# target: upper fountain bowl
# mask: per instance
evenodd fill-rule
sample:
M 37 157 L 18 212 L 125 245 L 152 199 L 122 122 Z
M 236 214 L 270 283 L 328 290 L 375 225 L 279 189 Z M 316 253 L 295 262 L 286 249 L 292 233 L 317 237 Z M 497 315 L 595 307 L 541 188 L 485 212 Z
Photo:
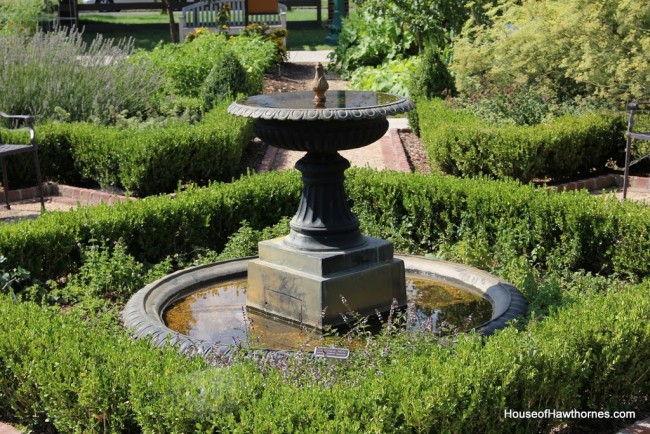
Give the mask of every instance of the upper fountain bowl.
M 384 135 L 388 128 L 386 116 L 403 113 L 414 108 L 413 103 L 409 99 L 391 94 L 375 92 L 338 90 L 328 92 L 324 101 L 315 101 L 313 92 L 295 92 L 258 95 L 239 100 L 230 105 L 228 113 L 239 116 L 253 118 L 255 134 L 266 143 L 282 149 L 323 153 L 331 153 L 341 150 L 358 148 L 373 143 Z

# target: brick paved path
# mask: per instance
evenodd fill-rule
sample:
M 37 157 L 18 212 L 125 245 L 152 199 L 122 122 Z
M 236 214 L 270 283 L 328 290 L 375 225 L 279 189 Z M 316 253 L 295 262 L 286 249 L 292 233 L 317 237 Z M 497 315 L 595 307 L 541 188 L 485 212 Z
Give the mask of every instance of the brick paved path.
M 408 127 L 406 118 L 390 118 L 389 123 L 390 127 L 386 134 L 376 142 L 364 147 L 340 152 L 343 157 L 349 160 L 353 167 L 367 167 L 379 170 L 393 170 L 407 172 L 411 171 L 406 155 L 397 131 Z M 297 151 L 289 151 L 269 146 L 261 166 L 261 171 L 276 170 L 283 170 L 293 168 L 295 164 L 305 153 Z

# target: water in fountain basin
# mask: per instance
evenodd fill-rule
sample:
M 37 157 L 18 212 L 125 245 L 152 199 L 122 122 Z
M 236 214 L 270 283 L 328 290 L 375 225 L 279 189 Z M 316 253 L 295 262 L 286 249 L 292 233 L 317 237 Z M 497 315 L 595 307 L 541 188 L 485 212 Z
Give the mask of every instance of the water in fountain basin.
M 257 347 L 275 349 L 299 349 L 310 350 L 317 346 L 341 345 L 339 336 L 324 336 L 316 330 L 289 323 L 246 308 L 246 279 L 224 283 L 195 292 L 171 305 L 164 313 L 163 319 L 169 328 L 188 336 L 208 342 L 219 342 L 226 345 L 245 341 Z M 429 278 L 413 275 L 407 275 L 407 293 L 410 312 L 414 312 L 413 327 L 443 334 L 455 330 L 468 330 L 490 319 L 492 312 L 492 306 L 487 300 L 467 290 Z M 355 343 L 346 341 L 346 346 L 354 347 Z

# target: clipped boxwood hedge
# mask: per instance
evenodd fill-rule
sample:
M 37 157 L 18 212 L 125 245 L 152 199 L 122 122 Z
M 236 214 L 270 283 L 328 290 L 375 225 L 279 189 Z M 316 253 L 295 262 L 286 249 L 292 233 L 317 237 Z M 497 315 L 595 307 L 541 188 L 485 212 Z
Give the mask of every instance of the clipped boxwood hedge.
M 39 433 L 54 429 L 63 432 L 418 432 L 543 432 L 560 422 L 549 419 L 505 419 L 504 410 L 628 410 L 644 403 L 650 383 L 650 283 L 641 284 L 578 297 L 544 318 L 501 331 L 484 340 L 475 335 L 460 336 L 453 345 L 396 337 L 389 346 L 379 345 L 374 351 L 354 353 L 348 361 L 330 364 L 298 358 L 267 365 L 244 360 L 225 368 L 210 367 L 201 359 L 188 359 L 169 349 L 156 350 L 143 341 L 133 342 L 112 318 L 67 314 L 0 295 L 0 416 L 24 423 Z M 593 269 L 643 278 L 650 272 L 650 208 L 591 196 L 584 193 L 557 193 L 509 182 L 351 170 L 347 182 L 350 197 L 367 233 L 392 237 L 400 250 L 433 251 L 472 245 L 485 246 L 492 261 L 520 255 L 544 266 Z M 247 177 L 237 182 L 179 193 L 175 199 L 161 196 L 108 207 L 83 208 L 69 213 L 49 213 L 37 220 L 0 225 L 0 254 L 8 258 L 5 268 L 21 265 L 40 277 L 55 278 L 79 265 L 79 248 L 96 240 L 122 240 L 139 261 L 156 262 L 168 255 L 201 247 L 220 248 L 245 218 L 255 228 L 265 227 L 294 212 L 300 191 L 299 173 L 293 171 Z
M 347 183 L 350 198 L 367 234 L 394 240 L 397 250 L 416 253 L 465 251 L 474 255 L 473 264 L 498 269 L 499 263 L 530 255 L 536 265 L 611 274 L 620 274 L 638 278 L 650 273 L 650 209 L 644 205 L 594 197 L 585 192 L 555 192 L 510 182 L 379 172 L 368 170 L 350 170 Z M 80 209 L 67 213 L 48 213 L 37 220 L 0 226 L 0 255 L 7 257 L 7 267 L 21 266 L 37 276 L 59 276 L 75 268 L 79 257 L 79 244 L 87 244 L 89 240 L 124 240 L 130 252 L 140 262 L 155 263 L 168 255 L 190 251 L 197 247 L 221 248 L 244 219 L 257 229 L 273 225 L 283 216 L 294 215 L 301 188 L 298 172 L 292 171 L 246 177 L 233 183 L 215 185 L 178 194 L 175 199 L 162 196 L 129 203 Z
M 417 110 L 422 140 L 431 161 L 446 173 L 468 177 L 483 175 L 499 178 L 511 178 L 526 182 L 539 178 L 560 178 L 588 172 L 594 168 L 602 168 L 609 158 L 618 158 L 624 149 L 625 120 L 622 116 L 606 113 L 590 113 L 579 116 L 564 116 L 547 123 L 532 126 L 490 125 L 467 112 L 454 110 L 446 106 L 442 100 L 418 101 Z
M 201 121 L 193 125 L 183 121 L 169 121 L 164 126 L 123 128 L 102 126 L 86 123 L 48 123 L 36 126 L 37 139 L 40 145 L 39 152 L 44 178 L 70 183 L 95 183 L 101 186 L 122 188 L 134 195 L 143 196 L 174 191 L 180 182 L 193 181 L 203 183 L 210 180 L 225 181 L 230 180 L 239 166 L 243 150 L 253 137 L 252 126 L 246 119 L 234 117 L 226 114 L 227 103 L 222 103 L 205 115 Z M 21 185 L 33 185 L 35 182 L 31 158 L 14 157 L 9 172 L 9 178 L 12 188 Z M 19 143 L 26 143 L 27 138 L 25 130 L 0 130 L 0 140 L 13 140 Z
M 624 291 L 584 297 L 542 321 L 532 321 L 523 332 L 513 328 L 498 332 L 483 343 L 477 335 L 460 336 L 453 346 L 423 341 L 390 344 L 390 351 L 367 354 L 353 352 L 352 359 L 329 366 L 299 357 L 277 367 L 258 367 L 248 361 L 225 368 L 210 368 L 199 359 L 187 359 L 171 351 L 152 348 L 142 341 L 132 342 L 124 331 L 97 321 L 57 313 L 31 303 L 14 304 L 8 296 L 0 297 L 0 416 L 10 417 L 43 433 L 52 426 L 60 432 L 135 432 L 180 433 L 197 432 L 470 432 L 493 433 L 546 432 L 559 420 L 505 418 L 504 411 L 559 410 L 633 410 L 650 388 L 650 288 L 647 283 Z
M 208 247 L 216 250 L 224 246 L 228 236 L 238 229 L 242 220 L 246 219 L 255 227 L 266 227 L 276 222 L 283 216 L 294 214 L 300 192 L 300 178 L 292 173 L 274 173 L 264 176 L 245 177 L 236 182 L 215 184 L 205 189 L 190 189 L 178 194 L 175 199 L 168 196 L 151 196 L 139 201 L 119 203 L 109 206 L 103 204 L 93 207 L 78 208 L 69 212 L 55 212 L 47 213 L 37 220 L 20 222 L 0 226 L 0 254 L 8 259 L 7 268 L 21 266 L 38 277 L 58 276 L 75 269 L 80 256 L 80 245 L 88 244 L 90 240 L 115 241 L 122 238 L 132 254 L 141 262 L 156 263 L 169 255 L 191 251 L 195 248 Z

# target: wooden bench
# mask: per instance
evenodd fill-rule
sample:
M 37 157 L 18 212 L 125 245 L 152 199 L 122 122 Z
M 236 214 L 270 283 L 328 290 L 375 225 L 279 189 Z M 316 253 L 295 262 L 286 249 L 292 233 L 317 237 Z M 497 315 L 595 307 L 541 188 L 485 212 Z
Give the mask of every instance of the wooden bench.
M 183 8 L 179 21 L 179 36 L 182 41 L 190 33 L 200 28 L 207 28 L 214 31 L 224 31 L 228 34 L 235 35 L 244 30 L 249 24 L 256 23 L 268 25 L 270 29 L 279 29 L 286 30 L 286 6 L 274 0 L 220 0 L 208 2 L 199 2 Z M 219 12 L 226 4 L 230 7 L 230 18 L 227 23 L 228 27 L 224 29 L 220 29 Z
M 6 205 L 6 209 L 10 209 L 9 196 L 8 178 L 6 157 L 26 153 L 32 153 L 35 166 L 37 183 L 40 194 L 41 208 L 45 208 L 44 202 L 42 181 L 38 156 L 38 146 L 35 139 L 34 122 L 34 117 L 29 115 L 9 115 L 0 111 L 0 117 L 15 121 L 24 121 L 29 129 L 30 137 L 30 144 L 0 144 L 0 166 L 3 176 L 3 187 Z

